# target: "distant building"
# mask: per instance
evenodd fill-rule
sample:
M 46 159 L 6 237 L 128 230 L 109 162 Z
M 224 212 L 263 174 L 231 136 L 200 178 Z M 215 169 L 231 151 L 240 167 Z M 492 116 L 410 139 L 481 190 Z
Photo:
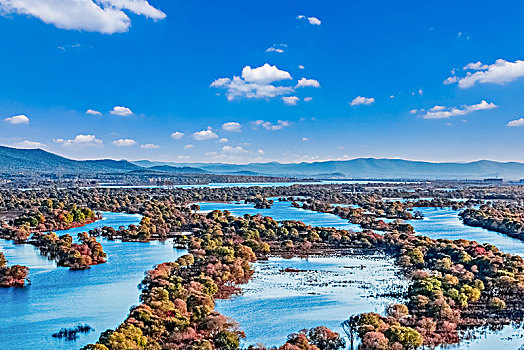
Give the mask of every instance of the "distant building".
M 504 182 L 502 178 L 486 178 L 482 181 L 485 183 L 496 183 L 496 184 Z

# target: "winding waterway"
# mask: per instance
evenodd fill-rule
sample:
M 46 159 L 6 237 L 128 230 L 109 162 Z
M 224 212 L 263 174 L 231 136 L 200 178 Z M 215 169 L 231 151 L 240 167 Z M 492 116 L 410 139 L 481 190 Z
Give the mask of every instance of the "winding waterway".
M 11 242 L 0 240 L 0 248 L 12 264 L 23 264 L 31 268 L 30 277 L 32 284 L 24 289 L 0 289 L 0 332 L 2 339 L 2 349 L 77 349 L 98 339 L 100 333 L 109 328 L 114 328 L 124 320 L 131 306 L 138 303 L 139 291 L 137 287 L 145 272 L 158 263 L 175 260 L 185 250 L 177 250 L 168 242 L 136 243 L 101 240 L 109 261 L 85 271 L 72 271 L 66 268 L 57 268 L 55 263 L 40 255 L 34 247 L 29 245 L 15 245 Z M 397 277 L 398 270 L 391 259 L 381 255 L 371 256 L 353 256 L 334 258 L 285 259 L 275 258 L 254 263 L 255 273 L 253 279 L 242 287 L 243 294 L 217 302 L 217 310 L 239 322 L 247 337 L 244 344 L 263 343 L 267 345 L 278 345 L 284 343 L 288 334 L 304 328 L 325 325 L 341 333 L 340 322 L 352 314 L 369 311 L 382 312 L 391 299 L 381 296 L 383 292 L 405 288 L 406 282 Z M 448 209 L 420 208 L 426 219 L 411 222 L 417 232 L 433 238 L 466 239 L 492 243 L 507 252 L 524 255 L 524 243 L 495 232 L 464 226 L 454 210 Z M 320 213 L 292 207 L 290 202 L 276 202 L 271 209 L 254 209 L 252 204 L 232 203 L 207 203 L 199 203 L 201 211 L 228 210 L 234 215 L 254 214 L 259 213 L 280 220 L 299 220 L 313 226 L 323 226 L 357 230 L 361 228 L 332 214 Z M 487 333 L 478 339 L 462 343 L 460 349 L 490 349 L 500 347 L 516 349 L 522 344 L 522 329 L 508 326 L 501 333 Z M 141 216 L 104 212 L 104 220 L 79 228 L 59 232 L 73 235 L 100 226 L 120 227 L 138 223 Z M 88 323 L 96 330 L 74 342 L 54 339 L 50 335 L 63 327 L 71 327 L 81 323 Z
M 37 249 L 30 245 L 16 245 L 8 241 L 0 240 L 0 250 L 4 252 L 10 264 L 23 264 L 30 268 L 29 277 L 32 283 L 24 289 L 12 288 L 0 289 L 0 349 L 18 350 L 37 349 L 78 349 L 87 344 L 96 341 L 101 333 L 109 328 L 113 329 L 125 319 L 131 306 L 139 303 L 139 291 L 137 286 L 143 278 L 145 271 L 149 270 L 156 264 L 174 260 L 185 251 L 174 249 L 170 242 L 159 242 L 143 243 L 108 241 L 104 239 L 99 239 L 108 255 L 107 263 L 94 266 L 87 270 L 73 271 L 63 267 L 57 267 L 55 263 L 40 255 Z M 119 227 L 139 223 L 141 218 L 137 215 L 103 212 L 104 220 L 79 228 L 56 232 L 60 234 L 68 233 L 74 236 L 80 232 L 103 226 Z M 80 323 L 92 326 L 96 330 L 86 335 L 81 335 L 77 341 L 58 340 L 50 336 L 64 327 L 72 327 Z

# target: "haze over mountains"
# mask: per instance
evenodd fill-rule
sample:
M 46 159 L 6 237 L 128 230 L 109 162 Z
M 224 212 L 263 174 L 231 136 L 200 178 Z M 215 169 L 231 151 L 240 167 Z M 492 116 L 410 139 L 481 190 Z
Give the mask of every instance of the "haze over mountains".
M 345 161 L 330 161 L 307 163 L 284 164 L 276 162 L 243 164 L 205 163 L 176 163 L 166 162 L 113 160 L 109 159 L 79 161 L 70 159 L 39 149 L 19 149 L 0 146 L 0 173 L 11 175 L 23 173 L 81 174 L 96 173 L 127 173 L 138 172 L 190 174 L 202 174 L 206 173 L 240 175 L 256 175 L 351 179 L 477 179 L 497 177 L 507 180 L 514 180 L 524 178 L 524 163 L 512 162 L 505 163 L 485 160 L 466 163 L 438 163 L 392 159 L 359 158 Z

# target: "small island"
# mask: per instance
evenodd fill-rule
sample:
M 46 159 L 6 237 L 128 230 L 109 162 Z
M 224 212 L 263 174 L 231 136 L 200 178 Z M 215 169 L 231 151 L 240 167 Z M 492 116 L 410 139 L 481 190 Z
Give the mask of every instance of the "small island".
M 20 265 L 14 265 L 10 267 L 7 264 L 8 262 L 4 254 L 0 251 L 0 287 L 6 288 L 9 287 L 23 287 L 25 286 L 29 269 L 28 267 Z

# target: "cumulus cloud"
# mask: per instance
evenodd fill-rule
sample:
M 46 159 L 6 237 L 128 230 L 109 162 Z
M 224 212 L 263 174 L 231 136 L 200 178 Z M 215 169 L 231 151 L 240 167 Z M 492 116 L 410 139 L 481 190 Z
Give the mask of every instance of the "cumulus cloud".
M 182 132 L 176 131 L 178 132 L 174 132 L 171 134 L 171 138 L 173 139 L 176 139 L 177 140 L 182 138 L 185 134 Z
M 35 17 L 46 23 L 51 24 L 61 29 L 90 31 L 110 34 L 128 31 L 131 24 L 131 20 L 125 12 L 130 12 L 137 15 L 142 15 L 156 21 L 163 19 L 167 16 L 163 12 L 150 5 L 147 0 L 44 0 L 0 0 L 0 13 L 5 15 L 12 14 L 25 15 Z
M 463 67 L 464 70 L 485 70 L 489 68 L 489 66 L 481 63 L 479 60 L 478 62 L 474 63 L 470 63 Z
M 223 124 L 222 125 L 222 129 L 227 131 L 234 132 L 240 132 L 241 130 L 241 124 L 237 122 L 227 122 Z
M 301 69 L 305 69 L 305 68 L 303 65 L 299 65 L 298 68 Z
M 227 143 L 229 140 L 226 138 L 221 138 L 217 141 L 220 143 Z
M 305 97 L 304 100 L 306 102 L 312 101 L 314 99 L 311 97 Z
M 18 142 L 11 145 L 17 148 L 30 149 L 42 148 L 44 148 L 47 146 L 43 143 L 34 141 L 27 140 L 23 140 L 25 141 Z
M 276 124 L 272 124 L 271 122 L 262 120 L 258 120 L 254 122 L 252 122 L 253 128 L 263 127 L 264 129 L 269 130 L 279 130 L 283 128 L 291 125 L 291 123 L 287 121 L 279 120 L 278 120 Z
M 303 15 L 299 15 L 298 14 L 297 19 L 302 20 L 307 20 L 312 25 L 321 25 L 322 22 L 317 18 L 315 17 L 307 17 Z
M 355 98 L 350 102 L 351 107 L 352 106 L 363 105 L 370 105 L 375 102 L 375 99 L 373 98 L 368 98 L 360 96 L 359 96 Z
M 113 141 L 112 144 L 119 147 L 128 147 L 136 145 L 138 143 L 133 139 L 119 139 Z
M 445 85 L 449 85 L 457 82 L 458 80 L 459 79 L 455 76 L 450 76 L 452 77 L 448 77 L 443 83 Z
M 309 138 L 305 137 L 301 137 L 303 138 L 301 140 L 305 142 L 305 141 L 309 141 Z
M 311 79 L 301 78 L 298 82 L 295 88 L 308 87 L 320 88 L 320 83 L 316 80 L 315 79 Z
M 493 109 L 498 107 L 493 103 L 489 103 L 484 100 L 483 99 L 480 103 L 472 105 L 465 105 L 460 108 L 454 107 L 450 107 L 436 106 L 427 111 L 423 118 L 426 119 L 443 119 L 458 116 L 463 116 L 471 113 L 476 111 Z
M 61 144 L 65 147 L 78 146 L 103 146 L 103 141 L 98 139 L 97 139 L 95 135 L 89 135 L 79 134 L 73 139 L 65 140 L 67 139 L 55 139 L 54 142 Z
M 471 63 L 465 66 L 464 69 L 469 70 L 475 70 L 475 73 L 467 72 L 466 76 L 460 77 L 452 76 L 445 80 L 444 84 L 449 84 L 457 82 L 460 88 L 469 88 L 478 83 L 481 84 L 489 83 L 496 84 L 506 84 L 524 76 L 524 61 L 520 60 L 516 60 L 515 62 L 509 62 L 499 58 L 494 64 L 488 65 L 482 64 L 481 62 Z
M 4 119 L 4 121 L 10 124 L 15 124 L 13 125 L 22 124 L 28 124 L 30 123 L 30 119 L 25 115 L 14 115 L 16 116 L 9 117 Z
M 159 145 L 153 144 L 143 144 L 139 146 L 141 147 L 139 148 L 149 150 L 159 149 L 160 147 Z
M 249 66 L 244 67 L 242 71 L 242 78 L 246 81 L 251 83 L 262 84 L 267 84 L 283 80 L 290 80 L 292 79 L 291 75 L 287 72 L 279 69 L 275 66 L 272 66 L 267 63 L 260 67 L 252 68 Z
M 228 78 L 222 78 L 217 80 L 210 85 L 214 87 L 226 89 L 226 98 L 231 101 L 237 97 L 256 98 L 270 98 L 291 93 L 294 90 L 290 87 L 276 86 L 269 84 L 262 84 L 248 83 L 241 78 L 235 76 L 232 80 Z
M 248 151 L 240 146 L 234 147 L 227 145 L 226 145 L 222 147 L 222 151 L 225 153 L 236 154 L 246 153 Z
M 96 110 L 90 109 L 89 108 L 86 112 L 86 114 L 93 115 L 101 115 L 102 113 Z
M 282 101 L 283 100 L 285 104 L 290 105 L 297 105 L 297 103 L 300 99 L 296 96 L 289 96 L 285 97 L 282 97 Z
M 508 122 L 507 125 L 509 127 L 523 127 L 524 125 L 524 118 L 518 118 L 520 119 L 513 120 Z
M 194 145 L 190 144 L 188 144 L 184 146 L 185 149 L 189 149 L 194 148 Z
M 209 127 L 205 130 L 203 130 L 196 132 L 193 133 L 193 139 L 200 141 L 213 139 L 217 139 L 218 137 L 218 135 L 214 132 L 213 132 L 211 127 Z
M 291 93 L 294 89 L 290 87 L 272 85 L 272 83 L 279 81 L 292 79 L 291 75 L 287 72 L 279 69 L 266 63 L 262 66 L 257 68 L 252 68 L 249 66 L 244 67 L 241 76 L 235 76 L 232 78 L 220 78 L 215 80 L 210 86 L 212 87 L 225 89 L 228 100 L 232 100 L 237 97 L 256 98 L 270 98 Z
M 135 114 L 129 108 L 122 106 L 115 106 L 110 112 L 111 114 L 121 116 L 129 116 Z

